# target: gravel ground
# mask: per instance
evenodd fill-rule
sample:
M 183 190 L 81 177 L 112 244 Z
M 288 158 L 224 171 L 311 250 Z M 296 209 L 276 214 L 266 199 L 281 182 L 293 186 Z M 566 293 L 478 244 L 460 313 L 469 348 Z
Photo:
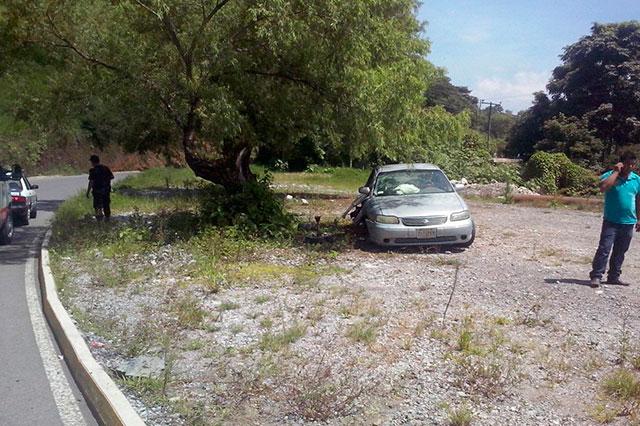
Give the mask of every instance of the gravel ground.
M 587 285 L 591 259 L 597 243 L 601 219 L 598 213 L 473 202 L 471 208 L 478 227 L 476 242 L 469 250 L 449 252 L 415 249 L 381 251 L 359 241 L 327 256 L 310 257 L 302 247 L 252 255 L 252 260 L 296 268 L 311 260 L 328 268 L 320 279 L 306 282 L 288 276 L 253 279 L 213 294 L 194 284 L 186 271 L 193 260 L 188 253 L 168 245 L 154 253 L 129 259 L 128 268 L 145 272 L 126 286 L 109 288 L 75 259 L 60 260 L 73 277 L 65 295 L 74 312 L 84 312 L 82 324 L 101 324 L 102 337 L 86 332 L 96 358 L 108 368 L 132 354 L 131 345 L 157 328 L 172 329 L 172 351 L 176 358 L 166 400 L 151 399 L 127 390 L 149 425 L 212 423 L 245 424 L 444 424 L 465 413 L 478 425 L 535 425 L 596 424 L 595 408 L 619 408 L 602 393 L 602 381 L 635 353 L 640 321 L 639 310 L 640 256 L 633 241 L 625 262 L 623 278 L 633 283 L 631 287 L 605 286 L 597 291 Z M 175 328 L 175 303 L 186 298 L 206 313 L 201 325 L 190 328 Z M 339 215 L 349 202 L 329 200 L 330 210 Z M 300 333 L 283 344 L 277 339 L 296 328 Z M 151 344 L 136 353 L 161 353 L 163 349 Z M 444 322 L 442 318 L 455 280 L 456 286 Z M 613 417 L 613 424 L 629 424 L 629 417 Z

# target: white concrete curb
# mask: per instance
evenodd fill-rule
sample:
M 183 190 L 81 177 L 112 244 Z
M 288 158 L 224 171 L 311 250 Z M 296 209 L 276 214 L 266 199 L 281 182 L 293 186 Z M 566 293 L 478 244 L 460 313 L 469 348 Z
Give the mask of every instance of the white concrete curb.
M 42 297 L 43 310 L 55 338 L 65 359 L 71 373 L 94 415 L 100 424 L 111 426 L 131 426 L 146 425 L 142 419 L 132 407 L 124 395 L 109 376 L 93 357 L 81 334 L 58 298 L 54 279 L 49 266 L 49 258 L 48 245 L 52 230 L 48 230 L 46 234 L 41 247 L 39 263 L 39 274 Z

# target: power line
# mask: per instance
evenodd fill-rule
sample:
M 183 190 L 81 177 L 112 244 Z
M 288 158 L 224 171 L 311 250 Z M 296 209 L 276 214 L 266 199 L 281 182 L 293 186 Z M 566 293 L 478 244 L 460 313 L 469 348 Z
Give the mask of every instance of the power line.
M 492 111 L 494 106 L 501 106 L 501 102 L 497 103 L 495 103 L 491 101 L 480 100 L 480 108 L 484 105 L 489 105 L 488 121 L 487 132 L 487 141 L 489 141 L 491 136 L 491 129 Z

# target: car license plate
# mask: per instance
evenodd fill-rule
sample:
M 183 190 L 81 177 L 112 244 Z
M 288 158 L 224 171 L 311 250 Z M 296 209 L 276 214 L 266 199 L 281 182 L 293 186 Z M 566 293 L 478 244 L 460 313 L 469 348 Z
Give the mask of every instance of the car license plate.
M 422 229 L 417 229 L 417 238 L 420 239 L 429 239 L 436 238 L 437 234 L 437 232 L 436 228 L 424 228 Z

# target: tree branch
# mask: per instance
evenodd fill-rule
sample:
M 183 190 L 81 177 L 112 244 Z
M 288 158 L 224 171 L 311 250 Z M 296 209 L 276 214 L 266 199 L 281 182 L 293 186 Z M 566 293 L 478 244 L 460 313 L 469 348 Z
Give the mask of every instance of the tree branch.
M 200 39 L 199 37 L 213 18 L 230 0 L 219 0 L 214 7 L 204 18 L 193 38 L 189 47 L 188 54 L 190 56 L 192 56 L 197 46 L 197 44 Z
M 185 67 L 185 71 L 188 77 L 192 79 L 192 61 L 190 57 L 189 58 L 178 36 L 175 26 L 166 12 L 158 12 L 141 0 L 135 0 L 135 3 L 159 20 L 161 23 L 164 31 L 176 49 Z
M 310 80 L 290 75 L 286 73 L 282 72 L 268 72 L 250 69 L 245 71 L 247 74 L 264 76 L 282 79 L 296 83 L 301 84 L 312 89 L 319 94 L 325 96 L 326 92 L 321 86 L 314 82 Z
M 135 0 L 136 3 L 148 12 L 155 16 L 156 17 L 161 20 L 163 18 L 162 17 L 159 12 L 158 12 L 154 10 L 149 6 L 142 1 L 140 0 Z
M 61 32 L 57 28 L 54 21 L 48 11 L 46 15 L 48 21 L 54 37 L 61 41 L 64 44 L 56 46 L 70 49 L 83 59 L 88 62 L 101 66 L 112 71 L 120 73 L 124 73 L 124 71 L 118 67 L 107 63 L 99 59 L 93 57 L 89 55 L 81 50 L 67 38 L 63 36 Z

